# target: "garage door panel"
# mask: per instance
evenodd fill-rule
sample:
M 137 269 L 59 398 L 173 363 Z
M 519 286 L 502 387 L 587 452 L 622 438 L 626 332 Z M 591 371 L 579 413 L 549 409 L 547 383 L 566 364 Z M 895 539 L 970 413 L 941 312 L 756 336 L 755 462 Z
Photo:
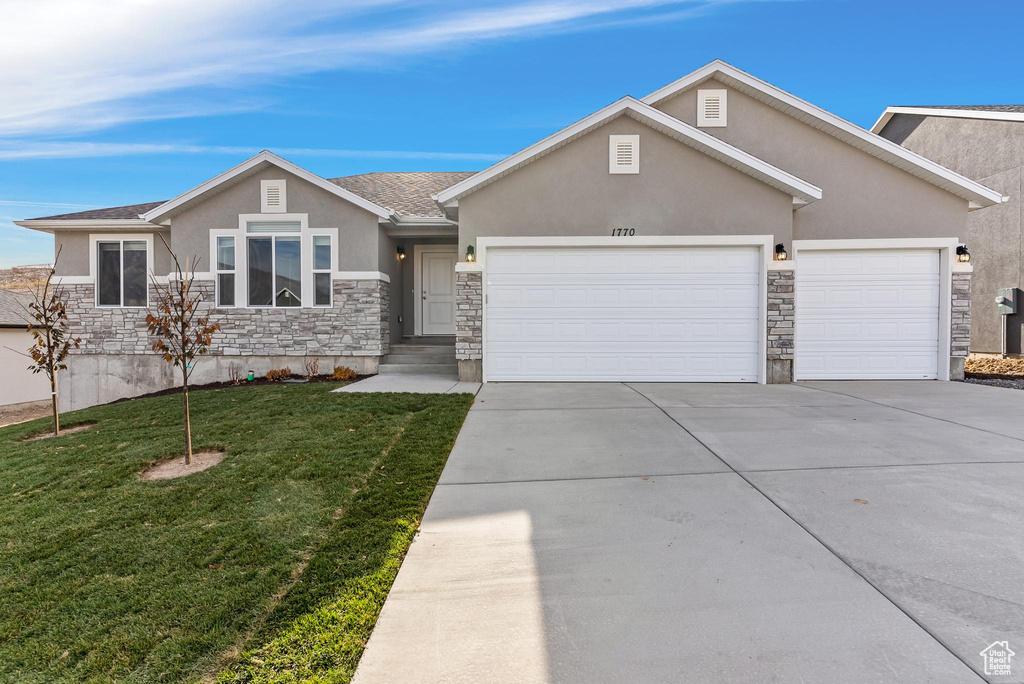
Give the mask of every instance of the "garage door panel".
M 938 250 L 866 250 L 858 252 L 800 252 L 796 279 L 796 370 L 798 379 L 854 379 L 937 378 L 938 372 L 940 266 Z
M 491 248 L 488 253 L 485 349 L 485 368 L 488 380 L 572 380 L 757 381 L 759 368 L 760 254 L 758 248 L 609 248 L 521 250 Z

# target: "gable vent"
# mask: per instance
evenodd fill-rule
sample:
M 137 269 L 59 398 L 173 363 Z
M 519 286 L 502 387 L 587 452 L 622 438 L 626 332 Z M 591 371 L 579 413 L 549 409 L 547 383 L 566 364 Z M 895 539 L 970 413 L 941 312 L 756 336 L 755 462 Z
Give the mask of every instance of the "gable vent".
M 269 180 L 261 181 L 261 213 L 284 213 L 287 211 L 286 192 L 286 180 Z
M 639 174 L 639 135 L 609 135 L 609 174 Z
M 707 90 L 698 90 L 698 104 L 697 123 L 698 127 L 725 127 L 727 122 L 727 91 L 723 89 Z

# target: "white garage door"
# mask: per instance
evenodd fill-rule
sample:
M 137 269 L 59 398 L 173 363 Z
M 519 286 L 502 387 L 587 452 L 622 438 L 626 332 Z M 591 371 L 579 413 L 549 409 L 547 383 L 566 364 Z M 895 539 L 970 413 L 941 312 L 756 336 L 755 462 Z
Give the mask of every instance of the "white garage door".
M 759 365 L 759 250 L 755 248 L 573 248 L 487 249 L 485 372 L 490 381 L 757 381 Z
M 800 251 L 796 274 L 796 375 L 798 379 L 867 379 L 938 378 L 940 264 L 938 250 L 866 250 L 862 251 Z

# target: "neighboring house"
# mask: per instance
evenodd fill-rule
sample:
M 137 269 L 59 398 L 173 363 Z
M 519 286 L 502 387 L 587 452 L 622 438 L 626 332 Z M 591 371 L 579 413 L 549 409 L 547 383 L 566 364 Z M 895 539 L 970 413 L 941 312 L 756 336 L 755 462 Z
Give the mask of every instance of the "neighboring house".
M 172 382 L 163 362 L 149 351 L 143 308 L 154 298 L 145 274 L 167 279 L 171 262 L 161 236 L 181 258 L 198 256 L 201 285 L 222 323 L 209 359 L 198 363 L 197 379 L 223 377 L 230 362 L 260 371 L 313 355 L 371 374 L 405 336 L 454 335 L 460 377 L 488 381 L 723 381 L 776 382 L 820 378 L 947 378 L 961 376 L 970 328 L 968 312 L 971 265 L 956 260 L 971 209 L 1000 203 L 1002 195 L 722 62 L 716 61 L 642 99 L 624 98 L 477 174 L 383 173 L 326 180 L 266 151 L 170 201 L 19 221 L 19 225 L 53 233 L 64 249 L 58 273 L 75 298 L 70 312 L 84 343 L 70 365 L 74 407 Z
M 45 374 L 33 374 L 28 368 L 32 362 L 28 352 L 33 343 L 33 338 L 27 329 L 29 318 L 26 309 L 31 300 L 29 296 L 5 290 L 0 290 L 0 406 L 9 406 L 46 400 L 50 399 L 50 386 Z
M 1024 205 L 1021 200 L 1024 175 L 1024 105 L 967 105 L 963 106 L 940 106 L 888 107 L 874 126 L 872 131 L 934 161 L 1001 192 L 1008 199 L 1003 204 L 970 214 L 966 233 L 976 270 L 973 279 L 971 351 L 982 353 L 1000 353 L 1002 348 L 1002 320 L 995 301 L 999 288 L 1024 288 Z M 1022 330 L 1024 315 L 1018 292 L 1017 313 L 1007 317 L 1007 351 L 1012 354 L 1022 354 Z

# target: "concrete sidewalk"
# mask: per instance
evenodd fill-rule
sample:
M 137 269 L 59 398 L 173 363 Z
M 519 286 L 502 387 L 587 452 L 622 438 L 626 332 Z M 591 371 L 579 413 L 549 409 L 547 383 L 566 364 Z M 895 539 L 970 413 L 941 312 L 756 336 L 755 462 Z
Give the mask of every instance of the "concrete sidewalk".
M 376 375 L 332 391 L 349 393 L 378 392 L 421 393 L 467 393 L 476 394 L 481 387 L 481 383 L 460 382 L 457 376 L 418 374 L 398 374 L 394 375 Z
M 1024 392 L 956 383 L 898 382 L 764 386 L 756 385 L 486 384 L 477 396 L 357 671 L 356 683 L 480 681 L 497 682 L 790 682 L 983 682 L 981 650 L 996 640 L 1024 647 L 1024 546 L 1017 541 L 1024 522 L 1024 441 L 1015 436 L 1014 416 L 1024 415 Z M 974 401 L 986 410 L 957 410 Z M 992 681 L 1024 682 L 1020 674 Z

